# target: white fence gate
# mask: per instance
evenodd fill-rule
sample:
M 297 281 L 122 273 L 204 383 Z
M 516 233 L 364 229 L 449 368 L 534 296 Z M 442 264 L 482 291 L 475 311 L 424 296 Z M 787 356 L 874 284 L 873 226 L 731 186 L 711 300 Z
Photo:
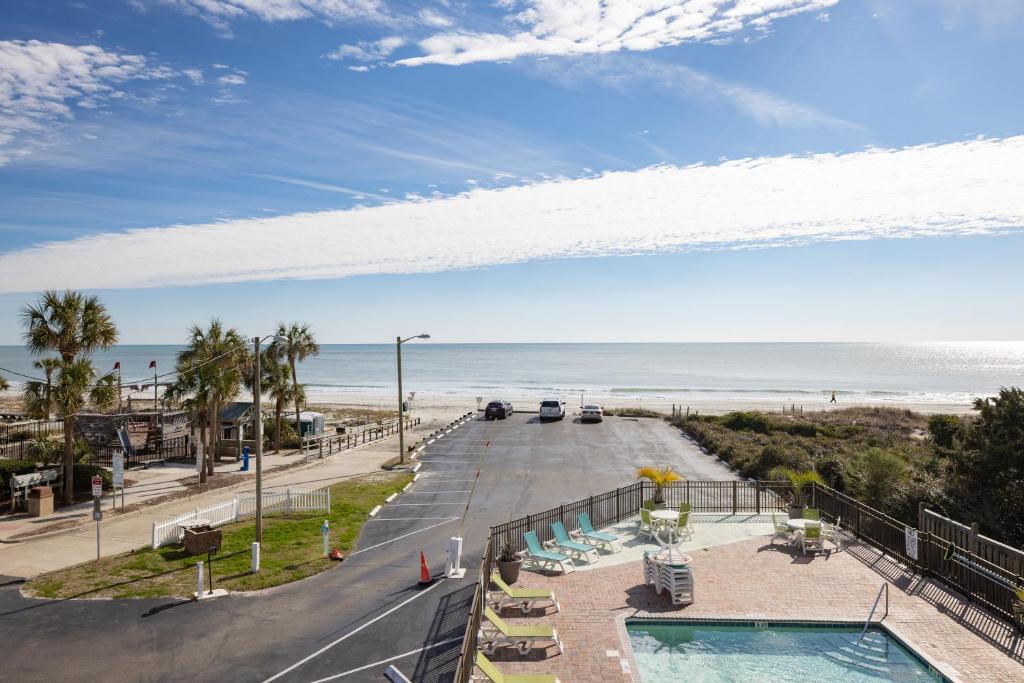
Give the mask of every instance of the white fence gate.
M 180 525 L 202 520 L 214 527 L 237 521 L 255 515 L 256 495 L 235 496 L 232 500 L 208 506 L 174 516 L 162 522 L 153 522 L 151 546 L 154 550 L 164 545 L 182 541 L 184 532 Z M 262 493 L 264 514 L 298 511 L 330 511 L 330 492 L 328 487 L 314 490 L 291 490 Z

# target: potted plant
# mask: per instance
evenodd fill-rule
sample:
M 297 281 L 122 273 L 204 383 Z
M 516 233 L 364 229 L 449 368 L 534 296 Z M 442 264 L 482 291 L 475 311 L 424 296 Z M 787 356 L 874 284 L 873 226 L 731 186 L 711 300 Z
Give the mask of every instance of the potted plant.
M 1012 602 L 1012 611 L 1018 628 L 1024 628 L 1024 587 L 1015 588 L 1015 596 Z
M 812 470 L 797 471 L 787 468 L 775 468 L 768 473 L 772 479 L 784 479 L 790 482 L 792 489 L 780 491 L 779 495 L 786 501 L 789 517 L 794 520 L 803 517 L 803 510 L 807 507 L 806 486 L 812 483 L 822 484 L 823 480 L 818 473 Z
M 500 577 L 506 584 L 511 585 L 517 581 L 523 561 L 512 543 L 512 539 L 510 533 L 506 533 L 502 539 L 499 551 L 496 560 Z
M 646 478 L 654 485 L 654 494 L 652 498 L 656 509 L 663 509 L 665 505 L 664 490 L 665 486 L 672 482 L 683 479 L 669 466 L 656 467 L 650 466 L 640 467 L 636 472 L 636 478 L 641 479 Z

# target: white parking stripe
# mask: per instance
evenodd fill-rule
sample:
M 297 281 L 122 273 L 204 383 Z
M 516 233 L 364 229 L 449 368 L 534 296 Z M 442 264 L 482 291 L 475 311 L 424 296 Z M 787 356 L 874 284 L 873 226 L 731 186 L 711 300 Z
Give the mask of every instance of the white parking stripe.
M 443 517 L 430 517 L 410 516 L 412 517 L 398 518 L 383 518 L 379 517 L 369 520 L 371 522 L 394 521 L 406 521 L 429 520 L 446 520 L 457 519 L 459 518 Z
M 425 595 L 444 583 L 445 578 L 440 578 L 435 584 L 417 592 L 394 607 L 366 622 L 299 661 L 264 681 L 264 683 L 269 683 L 283 676 L 322 654 L 328 650 L 383 618 L 388 616 L 412 601 Z
M 311 683 L 325 683 L 345 676 L 389 663 L 420 652 L 463 640 L 463 636 L 459 636 L 435 643 L 398 655 L 357 668 L 314 681 Z
M 459 519 L 458 517 L 449 517 L 443 522 L 410 532 L 401 535 L 378 544 L 364 548 L 358 550 L 349 554 L 350 557 L 366 551 L 380 547 L 404 538 L 421 532 L 426 531 Z

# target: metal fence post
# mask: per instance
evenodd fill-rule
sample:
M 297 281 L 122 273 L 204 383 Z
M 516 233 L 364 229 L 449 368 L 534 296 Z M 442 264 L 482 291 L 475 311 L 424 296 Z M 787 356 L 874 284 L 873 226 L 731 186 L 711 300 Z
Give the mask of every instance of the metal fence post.
M 758 479 L 755 483 L 755 502 L 756 514 L 759 515 L 761 514 L 761 504 L 760 500 L 761 490 L 761 484 Z
M 732 514 L 735 515 L 737 511 L 737 483 L 734 479 L 732 482 Z

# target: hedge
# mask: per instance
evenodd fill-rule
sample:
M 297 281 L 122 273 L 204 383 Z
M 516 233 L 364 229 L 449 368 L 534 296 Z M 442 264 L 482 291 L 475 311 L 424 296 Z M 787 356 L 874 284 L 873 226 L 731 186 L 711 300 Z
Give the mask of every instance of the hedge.
M 91 488 L 91 477 L 97 475 L 101 477 L 104 490 L 112 490 L 113 486 L 112 472 L 98 465 L 78 464 L 74 464 L 74 491 L 89 491 Z

